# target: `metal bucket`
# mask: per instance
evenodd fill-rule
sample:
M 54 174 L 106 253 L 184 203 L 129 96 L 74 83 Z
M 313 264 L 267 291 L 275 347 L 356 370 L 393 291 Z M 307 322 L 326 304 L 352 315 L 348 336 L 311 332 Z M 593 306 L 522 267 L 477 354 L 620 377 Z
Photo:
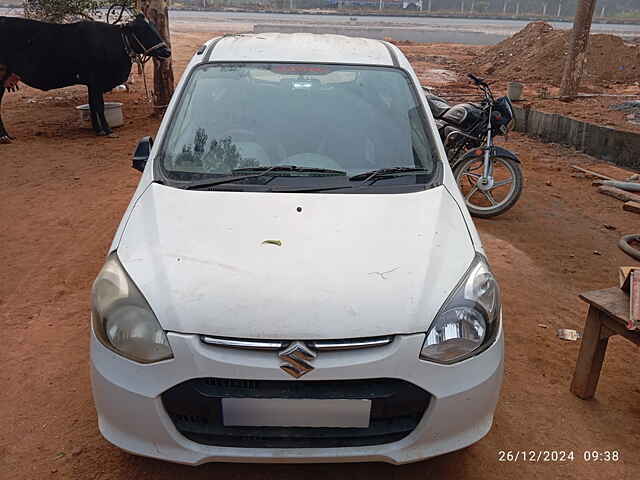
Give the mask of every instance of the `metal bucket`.
M 105 102 L 105 118 L 111 128 L 119 127 L 124 125 L 124 120 L 122 106 L 124 104 L 117 102 Z M 90 115 L 90 108 L 88 104 L 76 106 L 76 109 L 79 113 L 81 122 L 86 123 L 90 123 L 91 120 Z
M 518 101 L 522 100 L 523 90 L 524 85 L 519 82 L 511 82 L 508 84 L 507 95 L 511 101 Z

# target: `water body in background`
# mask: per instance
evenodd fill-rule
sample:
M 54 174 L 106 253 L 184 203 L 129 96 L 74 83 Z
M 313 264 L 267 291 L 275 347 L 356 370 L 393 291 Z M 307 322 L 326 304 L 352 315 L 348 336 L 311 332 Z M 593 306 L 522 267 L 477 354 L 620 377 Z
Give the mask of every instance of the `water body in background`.
M 517 32 L 530 22 L 527 21 L 479 19 L 379 16 L 339 15 L 285 14 L 242 12 L 186 11 L 170 11 L 171 29 L 178 32 L 199 31 L 224 32 L 288 32 L 301 31 L 321 33 L 333 33 L 374 38 L 391 37 L 398 40 L 408 40 L 422 42 L 445 42 L 488 45 L 496 43 Z M 640 25 L 606 24 L 593 24 L 592 33 L 607 33 L 629 38 L 640 37 Z M 566 22 L 551 22 L 555 29 L 570 29 L 573 24 Z M 0 8 L 0 15 L 19 14 L 19 9 Z
M 477 19 L 410 17 L 340 15 L 285 14 L 242 12 L 217 12 L 171 11 L 172 30 L 181 31 L 206 31 L 255 32 L 260 33 L 269 31 L 286 33 L 300 31 L 319 33 L 334 33 L 375 38 L 391 37 L 398 40 L 407 40 L 423 42 L 445 42 L 488 45 L 497 43 L 519 31 L 527 25 L 529 21 Z M 625 37 L 640 37 L 640 25 L 604 24 L 594 24 L 591 32 L 613 34 Z M 570 29 L 573 24 L 566 22 L 551 22 L 555 29 Z

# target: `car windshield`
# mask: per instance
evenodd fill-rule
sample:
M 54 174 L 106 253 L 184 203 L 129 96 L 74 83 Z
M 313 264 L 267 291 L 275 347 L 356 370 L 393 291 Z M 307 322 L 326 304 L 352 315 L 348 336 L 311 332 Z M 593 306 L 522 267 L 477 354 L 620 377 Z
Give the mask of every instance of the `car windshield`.
M 233 175 L 244 176 L 253 169 L 264 172 L 258 179 L 263 182 L 265 177 L 313 177 L 342 176 L 342 181 L 351 176 L 384 168 L 405 167 L 422 169 L 422 183 L 436 169 L 437 153 L 415 92 L 406 73 L 395 68 L 309 64 L 244 64 L 209 64 L 198 68 L 193 72 L 171 122 L 159 156 L 163 173 L 169 180 L 198 181 Z M 281 165 L 300 168 L 269 168 Z

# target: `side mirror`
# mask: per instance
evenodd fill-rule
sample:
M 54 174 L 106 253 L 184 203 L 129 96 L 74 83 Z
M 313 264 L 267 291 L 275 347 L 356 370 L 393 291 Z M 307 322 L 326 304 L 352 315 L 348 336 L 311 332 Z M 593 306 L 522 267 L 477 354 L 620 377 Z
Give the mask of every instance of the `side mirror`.
M 153 137 L 147 136 L 141 139 L 138 143 L 133 156 L 132 164 L 132 168 L 133 168 L 141 172 L 143 172 L 150 155 L 153 144 Z

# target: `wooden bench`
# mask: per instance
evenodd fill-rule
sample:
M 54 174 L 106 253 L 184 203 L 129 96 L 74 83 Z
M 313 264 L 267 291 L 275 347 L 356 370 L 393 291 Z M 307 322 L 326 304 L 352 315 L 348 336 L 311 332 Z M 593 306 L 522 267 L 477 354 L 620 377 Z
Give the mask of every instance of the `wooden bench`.
M 619 335 L 640 346 L 640 332 L 627 330 L 626 326 L 629 320 L 629 296 L 618 287 L 580 294 L 580 298 L 589 304 L 589 308 L 585 324 L 582 341 L 571 387 L 571 391 L 580 398 L 585 399 L 593 398 L 598 382 L 607 347 L 609 337 Z

